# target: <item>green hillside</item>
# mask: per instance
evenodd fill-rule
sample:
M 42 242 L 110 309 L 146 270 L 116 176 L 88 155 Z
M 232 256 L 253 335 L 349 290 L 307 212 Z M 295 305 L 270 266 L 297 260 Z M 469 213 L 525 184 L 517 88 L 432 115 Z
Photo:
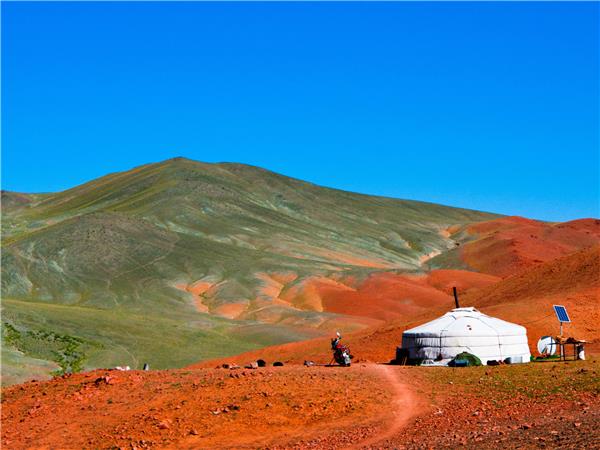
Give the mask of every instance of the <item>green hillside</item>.
M 374 270 L 420 271 L 423 255 L 446 251 L 455 244 L 440 232 L 449 226 L 491 219 L 495 215 L 427 203 L 362 195 L 317 186 L 251 166 L 236 164 L 207 164 L 178 158 L 109 175 L 57 194 L 32 195 L 2 192 L 2 278 L 4 358 L 3 375 L 27 373 L 26 364 L 39 368 L 46 361 L 63 362 L 68 341 L 84 367 L 150 363 L 154 367 L 180 366 L 202 359 L 304 338 L 325 332 L 345 318 L 283 300 L 280 295 L 309 276 L 349 272 L 361 274 Z M 71 336 L 75 341 L 61 340 L 57 336 Z

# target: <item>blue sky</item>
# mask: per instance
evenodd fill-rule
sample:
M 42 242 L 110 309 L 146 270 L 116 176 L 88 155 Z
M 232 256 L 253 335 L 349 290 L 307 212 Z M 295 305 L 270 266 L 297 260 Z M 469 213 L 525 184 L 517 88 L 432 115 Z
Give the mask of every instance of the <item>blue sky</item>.
M 16 191 L 41 192 L 62 190 L 111 172 L 180 155 L 207 162 L 231 161 L 252 164 L 316 183 L 353 191 L 421 200 L 554 221 L 599 216 L 599 3 L 138 3 L 2 3 L 2 188 Z

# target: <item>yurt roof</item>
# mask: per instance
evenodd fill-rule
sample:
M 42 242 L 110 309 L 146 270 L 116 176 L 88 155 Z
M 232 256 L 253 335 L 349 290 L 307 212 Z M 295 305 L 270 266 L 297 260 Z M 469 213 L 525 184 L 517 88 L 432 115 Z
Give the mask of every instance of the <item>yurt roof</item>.
M 414 328 L 405 331 L 404 334 L 411 335 L 428 336 L 432 337 L 439 336 L 505 336 L 521 335 L 526 332 L 525 328 L 521 326 L 500 319 L 485 315 L 473 307 L 465 307 L 451 310 L 442 316 L 434 320 Z

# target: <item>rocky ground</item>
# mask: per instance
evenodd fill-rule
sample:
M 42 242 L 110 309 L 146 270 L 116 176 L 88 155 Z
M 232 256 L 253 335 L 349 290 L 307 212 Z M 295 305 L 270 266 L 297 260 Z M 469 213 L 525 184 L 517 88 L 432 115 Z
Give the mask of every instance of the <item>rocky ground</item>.
M 97 371 L 58 378 L 48 382 L 31 382 L 4 389 L 2 400 L 2 448 L 166 448 L 219 448 L 268 446 L 292 440 L 309 438 L 347 427 L 358 429 L 364 424 L 366 433 L 384 417 L 380 404 L 389 404 L 392 395 L 371 367 L 336 368 L 295 366 L 253 369 L 207 369 L 140 372 Z
M 420 371 L 419 377 L 423 376 L 430 391 L 421 393 L 428 397 L 431 409 L 417 418 L 392 439 L 378 443 L 380 448 L 455 448 L 461 446 L 476 448 L 597 448 L 600 440 L 600 363 L 596 359 L 585 362 L 554 362 L 534 363 L 526 365 L 471 368 L 466 370 L 445 368 Z
M 600 362 L 594 358 L 584 362 L 547 362 L 524 365 L 454 369 L 387 366 L 374 364 L 357 364 L 350 368 L 289 366 L 252 369 L 203 369 L 143 372 L 97 371 L 5 388 L 2 393 L 2 447 L 8 449 L 35 448 L 67 449 L 76 448 L 300 448 L 454 448 L 460 446 L 483 448 L 501 447 L 593 448 L 600 440 Z

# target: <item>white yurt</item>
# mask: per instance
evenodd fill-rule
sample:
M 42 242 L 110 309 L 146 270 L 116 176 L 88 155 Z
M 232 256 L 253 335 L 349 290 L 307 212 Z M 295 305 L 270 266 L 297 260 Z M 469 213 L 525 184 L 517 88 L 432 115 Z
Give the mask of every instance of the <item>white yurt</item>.
M 478 357 L 484 365 L 489 361 L 507 361 L 513 363 L 524 363 L 530 361 L 530 354 L 525 327 L 485 315 L 473 307 L 455 308 L 435 320 L 405 331 L 402 337 L 402 347 L 398 349 L 397 355 L 402 354 L 410 360 L 421 360 L 423 364 L 447 365 L 455 356 L 463 352 L 468 352 Z

